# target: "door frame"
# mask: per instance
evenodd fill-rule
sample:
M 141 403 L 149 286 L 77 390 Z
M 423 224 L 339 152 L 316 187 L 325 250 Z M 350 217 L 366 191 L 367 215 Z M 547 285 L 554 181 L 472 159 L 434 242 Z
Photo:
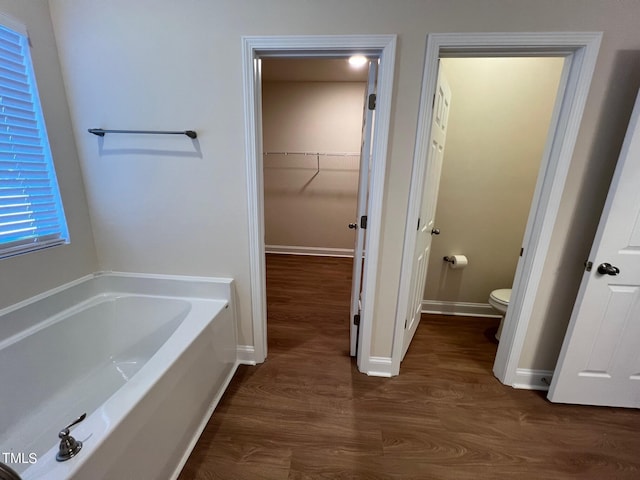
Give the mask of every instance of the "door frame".
M 400 280 L 391 362 L 392 375 L 398 375 L 401 362 L 403 331 L 408 308 L 413 252 L 416 240 L 415 226 L 418 218 L 426 168 L 426 158 L 433 108 L 431 100 L 435 92 L 439 57 L 520 56 L 552 56 L 565 58 L 560 84 L 523 241 L 524 252 L 517 266 L 510 302 L 493 368 L 494 375 L 504 384 L 513 385 L 517 379 L 517 370 L 551 238 L 574 149 L 602 36 L 602 32 L 550 32 L 516 33 L 490 33 L 430 34 L 427 41 L 416 143 L 415 147 Z
M 397 35 L 313 35 L 309 36 L 242 36 L 243 91 L 245 116 L 245 155 L 248 196 L 248 226 L 252 323 L 253 327 L 253 346 L 239 346 L 243 359 L 251 363 L 263 363 L 267 355 L 267 333 L 265 245 L 264 238 L 264 205 L 261 86 L 260 58 L 271 57 L 305 58 L 316 57 L 335 58 L 346 57 L 355 53 L 375 55 L 380 59 L 378 81 L 371 174 L 369 189 L 367 233 L 365 247 L 366 251 L 362 291 L 363 307 L 359 332 L 358 369 L 366 374 L 372 372 L 376 367 L 371 361 L 371 345 L 373 329 L 373 311 L 378 273 L 382 213 L 386 168 Z

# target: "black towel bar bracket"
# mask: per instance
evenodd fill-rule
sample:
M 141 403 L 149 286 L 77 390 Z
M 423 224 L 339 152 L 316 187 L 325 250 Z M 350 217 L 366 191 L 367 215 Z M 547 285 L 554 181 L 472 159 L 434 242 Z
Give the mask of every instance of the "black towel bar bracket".
M 131 130 L 112 130 L 93 128 L 88 130 L 88 132 L 101 137 L 104 137 L 106 133 L 112 133 L 135 134 L 148 134 L 181 135 L 185 135 L 192 139 L 197 138 L 197 134 L 194 130 L 178 131 L 153 131 Z

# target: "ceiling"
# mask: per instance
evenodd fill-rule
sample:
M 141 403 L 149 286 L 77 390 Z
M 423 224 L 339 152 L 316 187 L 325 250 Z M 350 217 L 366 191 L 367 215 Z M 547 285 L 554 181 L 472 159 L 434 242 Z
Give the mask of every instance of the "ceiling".
M 262 77 L 263 81 L 271 82 L 294 81 L 306 81 L 329 82 L 335 81 L 346 82 L 367 82 L 367 68 L 354 69 L 348 63 L 347 58 L 337 59 L 313 58 L 302 59 L 296 58 L 262 58 Z

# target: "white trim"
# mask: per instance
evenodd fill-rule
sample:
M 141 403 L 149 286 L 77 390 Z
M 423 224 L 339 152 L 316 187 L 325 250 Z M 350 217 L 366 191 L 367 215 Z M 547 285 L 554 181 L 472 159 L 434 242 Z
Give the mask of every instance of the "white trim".
M 248 36 L 242 38 L 243 92 L 245 103 L 245 145 L 247 177 L 249 256 L 250 267 L 253 335 L 256 363 L 262 363 L 267 355 L 266 316 L 266 299 L 264 227 L 263 163 L 261 130 L 260 63 L 257 59 L 268 56 L 273 57 L 324 57 L 346 56 L 354 52 L 379 55 L 379 67 L 377 100 L 368 213 L 369 221 L 365 248 L 368 254 L 365 259 L 363 287 L 363 306 L 359 338 L 358 369 L 367 372 L 371 347 L 373 326 L 373 309 L 377 282 L 379 250 L 391 109 L 395 60 L 396 35 L 337 35 L 333 36 Z
M 602 33 L 583 33 L 552 36 L 548 41 L 568 47 L 573 47 L 573 53 L 566 58 L 566 88 L 562 100 L 557 100 L 554 115 L 556 122 L 555 132 L 549 136 L 542 165 L 547 164 L 544 176 L 540 175 L 524 239 L 524 255 L 518 264 L 509 309 L 506 316 L 493 370 L 497 378 L 504 384 L 514 384 L 517 369 L 527 332 L 550 243 L 577 137 L 584 110 L 601 40 Z M 532 210 L 537 202 L 537 211 Z
M 260 67 L 260 63 L 257 59 L 256 48 L 250 40 L 243 38 L 243 96 L 245 100 L 245 142 L 248 207 L 248 228 L 250 275 L 251 307 L 255 361 L 260 364 L 265 360 L 267 352 L 266 333 L 266 292 L 264 242 L 263 177 L 263 167 L 262 150 L 261 126 Z
M 433 34 L 428 36 L 423 77 L 420 110 L 408 208 L 392 357 L 394 375 L 398 374 L 401 360 L 404 325 L 407 312 L 416 236 L 415 227 L 419 214 L 426 164 L 425 160 L 433 107 L 431 100 L 434 93 L 440 56 L 531 55 L 564 57 L 566 61 L 539 176 L 524 239 L 524 255 L 519 262 L 512 290 L 512 295 L 493 370 L 497 378 L 503 383 L 509 385 L 513 383 L 526 334 L 560 202 L 591 80 L 602 35 L 598 32 L 561 32 L 517 33 L 483 33 Z
M 273 245 L 265 245 L 265 253 L 276 254 L 299 255 L 319 256 L 342 257 L 353 257 L 353 249 L 335 248 L 310 247 L 298 246 Z
M 422 300 L 422 313 L 447 315 L 458 316 L 468 316 L 488 318 L 503 318 L 489 303 L 456 302 L 429 300 Z
M 535 370 L 518 368 L 516 371 L 514 383 L 512 384 L 513 388 L 520 389 L 547 391 L 551 382 L 554 372 L 549 370 Z
M 240 364 L 251 365 L 256 365 L 256 361 L 255 350 L 254 346 L 248 345 L 237 345 L 237 359 Z
M 362 290 L 362 307 L 361 322 L 359 330 L 359 346 L 357 359 L 359 371 L 364 372 L 370 370 L 368 363 L 372 345 L 374 309 L 379 261 L 379 251 L 383 213 L 383 199 L 386 175 L 387 151 L 389 136 L 395 60 L 396 35 L 382 35 L 376 38 L 378 46 L 381 50 L 378 69 L 376 101 L 376 115 L 373 136 L 373 144 L 371 152 L 372 164 L 371 168 L 369 190 L 367 231 L 364 250 L 366 254 L 364 264 Z
M 384 377 L 391 377 L 392 375 L 391 366 L 392 368 L 392 361 L 391 357 L 376 357 L 372 356 L 368 358 L 368 370 L 366 371 L 367 375 L 371 376 Z

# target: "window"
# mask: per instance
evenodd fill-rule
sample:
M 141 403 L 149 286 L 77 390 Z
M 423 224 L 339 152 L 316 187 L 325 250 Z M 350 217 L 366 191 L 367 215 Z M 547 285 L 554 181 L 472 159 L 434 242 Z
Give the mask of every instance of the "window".
M 69 238 L 38 94 L 29 51 L 29 41 L 24 27 L 0 15 L 0 258 L 16 255 L 68 242 Z

